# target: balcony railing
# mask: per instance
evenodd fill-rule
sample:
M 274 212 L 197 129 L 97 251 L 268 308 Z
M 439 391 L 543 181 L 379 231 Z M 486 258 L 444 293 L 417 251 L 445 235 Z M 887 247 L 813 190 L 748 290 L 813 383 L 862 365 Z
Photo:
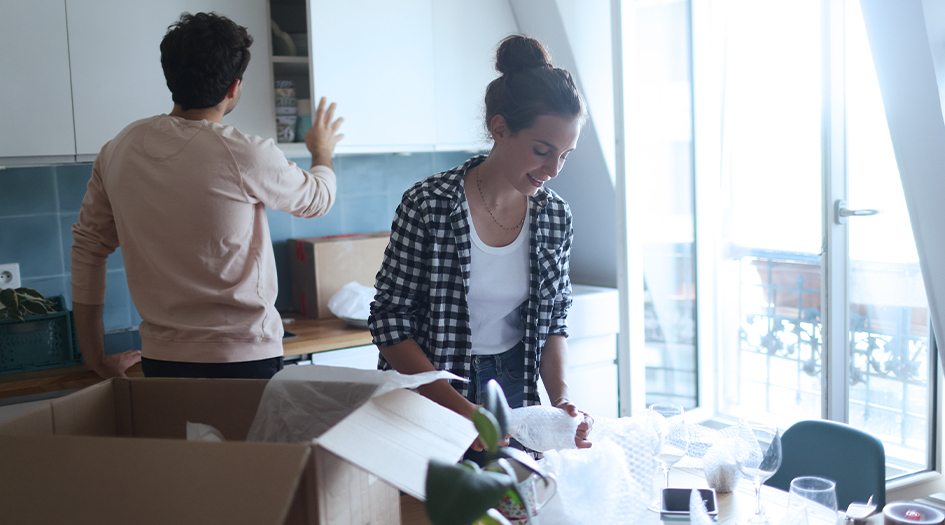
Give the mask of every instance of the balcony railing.
M 928 312 L 924 306 L 890 296 L 858 303 L 856 297 L 851 297 L 849 344 L 849 422 L 880 437 L 887 448 L 887 454 L 907 469 L 924 466 L 928 435 L 929 359 Z M 764 374 L 753 374 L 752 378 L 740 377 L 739 381 L 760 381 L 765 392 L 786 386 L 785 369 L 793 369 L 793 385 L 797 402 L 810 395 L 820 397 L 823 341 L 819 258 L 813 255 L 751 251 L 741 259 L 742 268 L 739 359 L 762 356 L 767 366 Z M 921 276 L 917 265 L 858 265 L 854 263 L 853 275 L 871 274 L 874 279 L 888 275 Z M 776 414 L 785 407 L 771 406 L 774 396 L 766 396 L 767 408 Z

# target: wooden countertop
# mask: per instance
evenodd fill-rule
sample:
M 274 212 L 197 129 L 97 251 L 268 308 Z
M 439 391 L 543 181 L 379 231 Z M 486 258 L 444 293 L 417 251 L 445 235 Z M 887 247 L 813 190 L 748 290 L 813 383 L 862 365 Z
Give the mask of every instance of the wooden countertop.
M 372 337 L 368 329 L 351 326 L 345 321 L 337 318 L 324 320 L 300 319 L 284 324 L 285 330 L 298 336 L 283 341 L 284 356 L 290 356 L 315 353 L 372 344 Z
M 353 327 L 341 319 L 318 320 L 299 318 L 285 325 L 286 330 L 298 336 L 284 341 L 284 356 L 292 356 L 322 352 L 372 344 L 372 337 L 366 328 Z M 84 365 L 16 374 L 0 375 L 0 398 L 7 398 L 40 394 L 64 390 L 83 388 L 97 383 L 102 380 Z M 130 368 L 125 375 L 131 377 L 144 377 L 139 363 Z

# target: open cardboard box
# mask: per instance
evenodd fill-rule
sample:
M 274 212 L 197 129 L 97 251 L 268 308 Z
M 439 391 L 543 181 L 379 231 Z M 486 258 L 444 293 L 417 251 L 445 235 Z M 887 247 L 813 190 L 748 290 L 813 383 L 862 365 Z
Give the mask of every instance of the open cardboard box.
M 243 441 L 253 423 L 267 380 L 113 378 L 52 402 L 0 424 L 0 505 L 5 523 L 224 523 L 401 524 L 399 490 L 423 500 L 426 466 L 431 457 L 455 462 L 476 436 L 471 422 L 413 392 L 401 388 L 371 399 L 312 443 L 284 444 Z M 211 425 L 223 433 L 225 443 L 185 441 L 187 421 Z

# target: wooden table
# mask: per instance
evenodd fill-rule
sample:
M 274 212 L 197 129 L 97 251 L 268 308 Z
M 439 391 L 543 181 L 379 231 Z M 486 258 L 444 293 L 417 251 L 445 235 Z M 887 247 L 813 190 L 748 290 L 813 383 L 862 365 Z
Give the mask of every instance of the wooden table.
M 309 354 L 371 344 L 372 340 L 370 332 L 365 328 L 357 328 L 340 319 L 317 320 L 297 318 L 293 322 L 285 324 L 285 328 L 298 336 L 284 341 L 284 353 L 286 357 Z M 102 380 L 85 366 L 75 366 L 0 376 L 0 398 L 8 398 L 42 394 L 52 392 L 82 388 L 96 384 Z M 138 364 L 130 368 L 125 374 L 130 377 L 143 377 L 142 367 Z
M 741 480 L 733 493 L 718 494 L 719 514 L 717 524 L 722 525 L 735 525 L 738 519 L 754 513 L 755 507 L 755 495 L 753 486 L 745 480 Z M 762 486 L 762 502 L 768 515 L 777 522 L 783 517 L 787 502 L 787 493 L 775 488 Z M 430 525 L 425 513 L 423 503 L 409 496 L 401 496 L 401 515 L 403 525 Z M 671 486 L 678 487 L 708 488 L 701 469 L 675 468 L 671 471 L 670 480 Z M 658 513 L 647 511 L 643 519 L 637 521 L 637 525 L 659 525 L 663 523 Z M 881 512 L 867 520 L 868 525 L 882 525 L 883 519 Z M 662 477 L 661 471 L 658 475 Z

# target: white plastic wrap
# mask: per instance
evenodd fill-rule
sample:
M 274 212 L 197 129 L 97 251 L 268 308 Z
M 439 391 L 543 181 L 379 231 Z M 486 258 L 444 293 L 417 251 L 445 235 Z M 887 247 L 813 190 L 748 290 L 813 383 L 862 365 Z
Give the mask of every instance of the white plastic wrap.
M 289 442 L 307 442 L 315 439 L 372 398 L 400 388 L 413 388 L 441 379 L 461 379 L 453 374 L 443 371 L 406 375 L 393 371 L 379 371 L 315 365 L 287 367 L 275 375 L 266 386 L 254 420 L 247 437 L 247 441 Z
M 336 317 L 343 318 L 361 320 L 368 320 L 370 313 L 370 307 L 375 295 L 375 289 L 372 287 L 365 286 L 353 280 L 345 285 L 328 300 L 327 307 Z
M 553 407 L 536 405 L 512 410 L 509 425 L 509 434 L 529 449 L 541 452 L 570 449 L 576 448 L 575 439 L 577 428 L 584 417 L 572 418 L 568 413 L 561 409 Z
M 186 424 L 186 432 L 187 440 L 192 441 L 224 442 L 224 436 L 215 428 L 213 426 L 200 423 L 195 423 L 187 421 Z
M 557 476 L 558 492 L 539 514 L 540 525 L 572 525 L 576 523 L 592 523 L 596 525 L 638 523 L 648 511 L 649 488 L 656 469 L 651 453 L 657 436 L 634 418 L 597 419 L 590 436 L 593 446 L 588 449 L 551 450 L 545 453 L 542 463 L 545 469 Z
M 689 505 L 690 513 L 690 525 L 714 525 L 715 523 L 709 515 L 699 490 L 693 489 L 691 492 Z
M 719 493 L 728 493 L 734 491 L 741 476 L 736 463 L 737 440 L 732 438 L 722 438 L 710 447 L 703 457 L 703 468 L 708 485 Z

